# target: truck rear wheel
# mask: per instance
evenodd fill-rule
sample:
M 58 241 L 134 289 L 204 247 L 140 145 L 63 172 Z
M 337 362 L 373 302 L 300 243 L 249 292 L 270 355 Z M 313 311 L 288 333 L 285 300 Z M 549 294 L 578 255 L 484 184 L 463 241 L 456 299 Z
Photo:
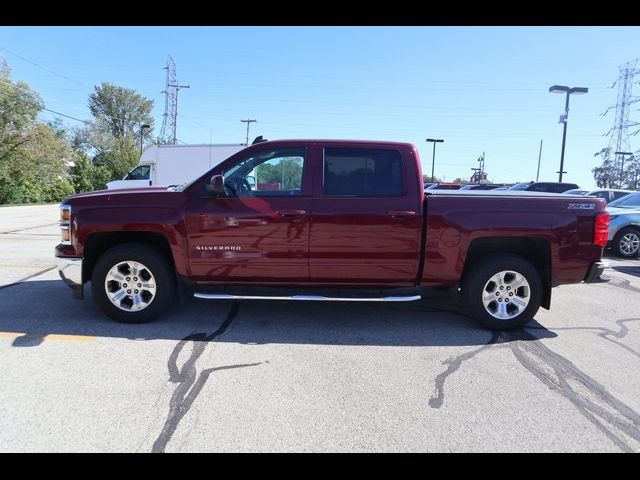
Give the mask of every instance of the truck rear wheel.
M 511 330 L 520 328 L 530 321 L 537 312 L 540 306 L 542 295 L 542 282 L 539 274 L 533 265 L 521 257 L 513 255 L 492 255 L 471 265 L 470 269 L 464 280 L 462 288 L 464 300 L 467 312 L 484 327 L 493 330 Z
M 139 244 L 130 243 L 117 246 L 106 251 L 98 260 L 94 268 L 92 278 L 92 293 L 95 302 L 108 316 L 117 321 L 128 323 L 143 323 L 153 320 L 169 306 L 174 290 L 174 281 L 170 266 L 161 252 Z

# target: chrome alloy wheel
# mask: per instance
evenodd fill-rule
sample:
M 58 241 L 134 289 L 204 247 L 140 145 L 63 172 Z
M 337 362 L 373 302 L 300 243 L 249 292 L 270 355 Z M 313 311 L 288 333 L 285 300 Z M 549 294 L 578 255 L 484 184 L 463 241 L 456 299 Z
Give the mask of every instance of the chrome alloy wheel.
M 482 298 L 484 306 L 487 312 L 495 318 L 502 320 L 507 320 L 512 319 L 523 313 L 530 301 L 531 297 L 531 292 L 529 284 L 524 276 L 514 271 L 507 270 L 495 274 L 486 282 L 482 294 Z
M 121 310 L 128 311 L 139 311 L 144 309 L 149 306 L 154 299 L 156 294 L 156 282 L 152 273 L 146 266 L 138 262 L 132 261 L 122 261 L 113 266 L 106 275 L 105 282 L 105 291 L 111 303 Z
M 622 236 L 619 242 L 619 248 L 622 253 L 627 256 L 632 256 L 638 253 L 640 246 L 640 237 L 637 233 L 633 232 L 629 232 Z

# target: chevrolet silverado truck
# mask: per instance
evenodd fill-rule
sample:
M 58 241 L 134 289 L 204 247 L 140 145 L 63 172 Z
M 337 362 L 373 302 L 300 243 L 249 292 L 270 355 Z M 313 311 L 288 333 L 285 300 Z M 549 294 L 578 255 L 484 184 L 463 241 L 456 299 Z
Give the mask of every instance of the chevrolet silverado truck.
M 418 149 L 406 143 L 334 140 L 281 140 L 260 142 L 235 154 L 194 181 L 177 187 L 100 191 L 70 196 L 60 206 L 62 242 L 55 249 L 61 277 L 81 299 L 84 284 L 90 282 L 93 300 L 109 316 L 118 321 L 134 323 L 150 321 L 167 309 L 174 300 L 192 296 L 214 300 L 274 299 L 300 301 L 334 301 L 399 302 L 420 300 L 427 287 L 452 288 L 468 314 L 486 328 L 501 330 L 519 328 L 533 318 L 540 306 L 550 308 L 552 286 L 597 281 L 604 267 L 600 257 L 607 242 L 609 218 L 602 199 L 531 192 L 487 191 L 424 191 Z

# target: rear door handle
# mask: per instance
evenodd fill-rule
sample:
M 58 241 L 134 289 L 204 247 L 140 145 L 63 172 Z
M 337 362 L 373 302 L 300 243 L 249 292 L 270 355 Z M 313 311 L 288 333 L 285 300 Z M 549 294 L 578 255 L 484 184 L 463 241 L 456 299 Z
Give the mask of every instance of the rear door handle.
M 292 217 L 306 215 L 306 211 L 304 210 L 280 210 L 275 212 L 277 215 L 283 217 Z
M 403 218 L 412 217 L 416 215 L 415 211 L 396 210 L 392 210 L 386 213 L 393 218 Z

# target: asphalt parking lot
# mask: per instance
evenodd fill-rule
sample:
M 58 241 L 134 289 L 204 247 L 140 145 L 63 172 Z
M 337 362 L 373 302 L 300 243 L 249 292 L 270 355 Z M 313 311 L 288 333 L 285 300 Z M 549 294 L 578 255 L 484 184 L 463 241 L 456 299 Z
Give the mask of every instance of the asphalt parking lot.
M 434 291 L 433 298 L 416 303 L 387 305 L 318 303 L 193 301 L 174 308 L 157 322 L 145 325 L 121 325 L 102 315 L 90 299 L 76 300 L 58 277 L 52 249 L 58 243 L 57 206 L 0 207 L 0 451 L 539 451 L 640 451 L 640 261 L 610 258 L 609 283 L 565 286 L 553 290 L 552 311 L 541 310 L 527 330 L 498 335 L 481 329 L 457 312 L 455 301 L 444 292 Z

